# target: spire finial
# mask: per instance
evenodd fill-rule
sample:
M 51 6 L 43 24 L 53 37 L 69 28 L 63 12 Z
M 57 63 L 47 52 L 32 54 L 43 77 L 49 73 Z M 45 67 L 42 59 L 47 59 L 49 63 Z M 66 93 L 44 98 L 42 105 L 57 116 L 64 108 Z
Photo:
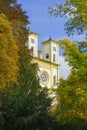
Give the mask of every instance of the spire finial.
M 49 40 L 53 40 L 52 39 L 50 34 Z

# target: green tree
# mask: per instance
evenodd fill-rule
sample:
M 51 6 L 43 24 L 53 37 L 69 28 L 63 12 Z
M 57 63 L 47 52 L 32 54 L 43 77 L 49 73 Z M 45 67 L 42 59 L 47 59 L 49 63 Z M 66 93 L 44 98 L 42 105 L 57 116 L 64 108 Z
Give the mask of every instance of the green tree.
M 22 84 L 17 86 L 15 86 L 11 89 L 5 88 L 0 92 L 0 124 L 1 122 L 0 130 L 2 127 L 2 130 L 10 130 L 8 129 L 16 130 L 14 129 L 20 130 L 24 129 L 26 130 L 35 129 L 33 130 L 39 129 L 44 130 L 48 128 L 50 126 L 49 121 L 49 114 L 51 102 L 51 100 L 48 93 L 46 88 L 41 89 L 43 88 L 39 85 L 39 80 L 32 67 L 24 65 L 23 67 L 25 68 L 24 75 L 21 79 Z
M 64 0 L 66 1 L 62 4 L 56 4 L 56 6 L 52 8 L 50 6 L 49 10 L 50 14 L 56 16 L 60 15 L 59 16 L 67 18 L 67 21 L 65 25 L 65 28 L 68 35 L 73 34 L 74 34 L 75 30 L 78 34 L 81 34 L 87 30 L 87 0 L 83 1 L 85 0 Z
M 72 121 L 75 126 L 77 121 L 79 123 L 81 120 L 83 124 L 86 122 L 87 122 L 87 88 L 87 80 L 86 82 L 87 76 L 87 52 L 83 51 L 82 52 L 83 48 L 81 50 L 81 45 L 79 48 L 79 42 L 78 45 L 73 42 L 68 41 L 70 40 L 65 39 L 60 41 L 61 45 L 61 46 L 64 50 L 64 56 L 66 56 L 65 60 L 68 61 L 69 65 L 72 67 L 71 72 L 71 73 L 67 79 L 66 80 L 62 80 L 60 81 L 60 85 L 58 89 L 58 103 L 59 101 L 57 108 L 57 120 L 60 122 L 65 124 L 68 123 L 68 125 L 72 125 Z M 82 130 L 84 127 L 82 124 L 82 127 L 79 128 Z M 77 123 L 77 128 L 79 127 Z M 74 125 L 73 128 L 75 127 Z M 85 130 L 87 127 L 87 125 L 86 127 Z
M 64 56 L 66 56 L 65 60 L 68 61 L 69 65 L 74 69 L 75 69 L 81 81 L 82 81 L 86 82 L 87 76 L 87 72 L 86 74 L 87 70 L 87 59 L 86 61 L 87 57 L 87 53 L 86 51 L 87 49 L 87 45 L 86 47 L 87 42 L 85 42 L 84 43 L 85 43 L 83 47 L 83 44 L 82 45 L 83 42 L 80 43 L 78 41 L 78 44 L 73 42 L 68 41 L 70 40 L 64 39 L 66 40 L 60 40 L 61 45 L 60 45 L 64 50 Z
M 1 14 L 0 15 L 0 89 L 1 87 L 5 87 L 7 86 L 11 87 L 11 84 L 17 80 L 18 70 L 18 47 L 16 43 L 13 35 L 11 23 L 10 23 L 5 15 Z

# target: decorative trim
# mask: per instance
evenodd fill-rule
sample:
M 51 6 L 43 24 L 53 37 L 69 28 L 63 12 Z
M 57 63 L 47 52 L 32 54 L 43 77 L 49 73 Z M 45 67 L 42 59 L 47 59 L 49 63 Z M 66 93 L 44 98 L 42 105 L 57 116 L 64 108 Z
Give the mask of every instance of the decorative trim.
M 49 81 L 49 75 L 47 71 L 43 70 L 40 75 L 40 80 L 42 84 L 47 85 Z M 47 81 L 42 81 L 41 76 L 43 74 L 45 74 L 47 79 L 45 80 Z

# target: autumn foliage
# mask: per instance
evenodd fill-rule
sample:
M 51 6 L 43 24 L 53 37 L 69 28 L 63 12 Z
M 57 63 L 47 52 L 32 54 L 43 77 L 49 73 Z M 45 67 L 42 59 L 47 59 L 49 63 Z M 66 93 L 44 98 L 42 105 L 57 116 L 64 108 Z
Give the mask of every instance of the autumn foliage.
M 16 81 L 17 80 L 18 70 L 18 47 L 15 41 L 14 36 L 12 31 L 12 27 L 10 22 L 9 22 L 7 18 L 4 14 L 0 14 L 0 87 L 1 87 L 5 86 L 4 87 L 8 86 L 10 87 L 12 83 Z

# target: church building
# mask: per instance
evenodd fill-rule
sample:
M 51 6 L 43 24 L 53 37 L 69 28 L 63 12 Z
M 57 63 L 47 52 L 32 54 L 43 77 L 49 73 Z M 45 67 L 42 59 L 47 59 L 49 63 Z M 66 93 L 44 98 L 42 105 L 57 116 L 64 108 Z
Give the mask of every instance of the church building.
M 32 50 L 31 51 L 31 55 L 33 56 L 33 61 L 38 63 L 39 67 L 39 69 L 38 74 L 40 79 L 40 83 L 42 87 L 52 88 L 56 88 L 58 86 L 59 80 L 59 66 L 60 68 L 59 63 L 59 46 L 58 42 L 55 41 L 51 39 L 51 36 L 47 41 L 43 41 L 42 44 L 42 49 L 41 53 L 38 49 L 38 34 L 33 32 L 29 31 L 28 41 L 27 43 L 28 49 Z

